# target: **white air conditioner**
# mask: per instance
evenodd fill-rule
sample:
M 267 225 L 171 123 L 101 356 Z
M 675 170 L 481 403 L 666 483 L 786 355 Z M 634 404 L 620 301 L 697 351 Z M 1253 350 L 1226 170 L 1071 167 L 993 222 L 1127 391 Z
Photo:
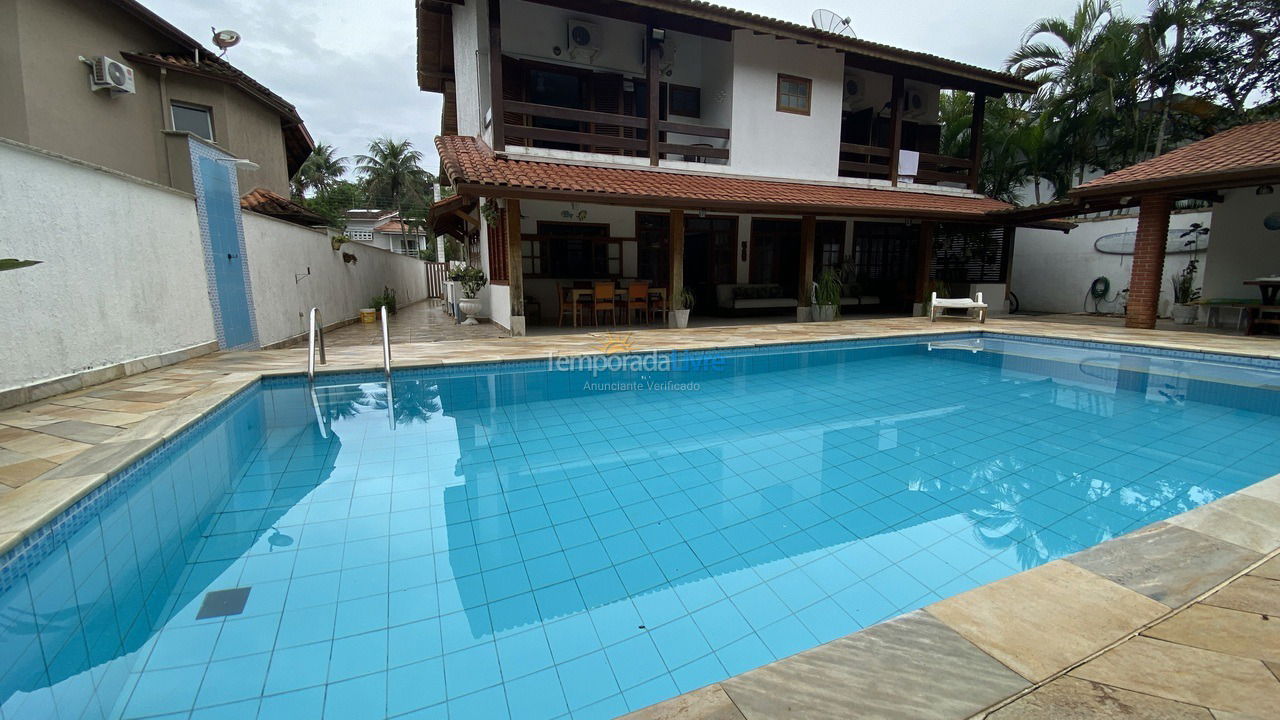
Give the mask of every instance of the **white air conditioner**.
M 600 49 L 600 28 L 596 25 L 589 22 L 573 20 L 567 24 L 567 35 L 566 44 L 569 59 L 580 62 L 593 62 Z
M 843 106 L 844 111 L 855 111 L 865 106 L 865 100 L 866 84 L 865 79 L 861 74 L 854 72 L 846 72 L 844 77 Z
M 112 94 L 123 93 L 131 94 L 136 93 L 134 70 L 120 62 L 105 56 L 97 56 L 91 62 L 92 72 L 90 78 L 90 85 L 92 90 L 109 90 Z
M 918 87 L 906 86 L 904 89 L 903 104 L 903 116 L 909 118 L 918 118 L 924 115 L 927 108 L 923 94 Z

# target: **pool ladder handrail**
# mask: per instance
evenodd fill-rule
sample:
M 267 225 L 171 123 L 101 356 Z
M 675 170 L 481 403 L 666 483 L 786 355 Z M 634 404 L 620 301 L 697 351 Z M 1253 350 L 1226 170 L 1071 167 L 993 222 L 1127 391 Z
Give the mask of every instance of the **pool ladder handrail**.
M 381 319 L 382 347 L 383 351 L 384 371 L 387 380 L 390 381 L 391 375 L 391 355 L 389 339 L 388 320 L 388 313 L 387 308 L 384 304 L 380 309 Z
M 316 346 L 318 340 L 319 350 L 319 362 L 322 366 L 327 363 L 322 321 L 318 307 L 312 307 L 309 312 L 308 351 L 307 376 L 309 381 L 314 381 L 316 358 Z
M 389 325 L 387 308 L 384 304 L 380 310 L 385 382 L 386 380 L 388 419 L 393 432 L 396 428 L 394 393 L 391 369 L 391 355 L 389 337 Z

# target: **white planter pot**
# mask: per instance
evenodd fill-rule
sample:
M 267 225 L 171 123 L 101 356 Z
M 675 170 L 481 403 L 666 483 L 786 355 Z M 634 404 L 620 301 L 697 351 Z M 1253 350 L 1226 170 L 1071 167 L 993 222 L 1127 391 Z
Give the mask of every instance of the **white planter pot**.
M 459 303 L 460 310 L 467 318 L 460 324 L 467 325 L 475 325 L 479 322 L 473 317 L 481 311 L 482 305 L 478 299 L 474 298 L 463 298 Z
M 1170 312 L 1173 319 L 1176 324 L 1185 325 L 1190 325 L 1196 322 L 1198 315 L 1198 305 L 1180 304 L 1174 304 L 1171 308 Z
M 812 309 L 812 318 L 814 322 L 830 322 L 835 320 L 835 306 L 829 305 L 814 305 Z
M 510 330 L 513 337 L 521 337 L 526 335 L 526 317 L 513 315 L 510 319 Z
M 690 309 L 672 310 L 672 315 L 674 322 L 674 327 L 682 329 L 687 328 L 690 313 Z

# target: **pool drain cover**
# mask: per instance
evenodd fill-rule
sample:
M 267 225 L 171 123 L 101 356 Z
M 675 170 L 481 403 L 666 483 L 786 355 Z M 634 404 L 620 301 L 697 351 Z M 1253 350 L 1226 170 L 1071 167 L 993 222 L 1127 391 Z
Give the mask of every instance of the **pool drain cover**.
M 210 592 L 206 594 L 202 605 L 196 617 L 197 620 L 235 615 L 243 612 L 251 588 L 247 587 L 237 588 Z

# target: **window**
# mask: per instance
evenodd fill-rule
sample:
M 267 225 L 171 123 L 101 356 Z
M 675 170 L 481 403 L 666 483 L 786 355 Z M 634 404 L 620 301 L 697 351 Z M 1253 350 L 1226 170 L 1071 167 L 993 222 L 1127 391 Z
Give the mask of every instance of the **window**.
M 805 115 L 810 115 L 810 102 L 812 87 L 812 80 L 794 76 L 779 74 L 777 90 L 777 111 Z
M 540 255 L 544 260 L 541 274 L 552 277 L 585 279 L 617 277 L 621 275 L 621 242 L 610 237 L 608 224 L 566 223 L 539 222 L 537 240 L 541 240 Z
M 669 88 L 669 114 L 686 117 L 701 118 L 700 88 L 671 84 Z
M 842 269 L 844 258 L 844 248 L 846 224 L 842 221 L 820 221 L 816 223 L 815 251 L 817 263 L 815 267 L 815 279 L 821 276 L 822 272 L 829 269 L 838 272 Z
M 211 108 L 174 102 L 170 104 L 174 130 L 189 132 L 206 140 L 214 142 Z
M 522 266 L 523 274 L 527 276 L 538 276 L 542 275 L 542 266 L 543 262 L 542 253 L 542 241 L 538 239 L 522 240 Z

